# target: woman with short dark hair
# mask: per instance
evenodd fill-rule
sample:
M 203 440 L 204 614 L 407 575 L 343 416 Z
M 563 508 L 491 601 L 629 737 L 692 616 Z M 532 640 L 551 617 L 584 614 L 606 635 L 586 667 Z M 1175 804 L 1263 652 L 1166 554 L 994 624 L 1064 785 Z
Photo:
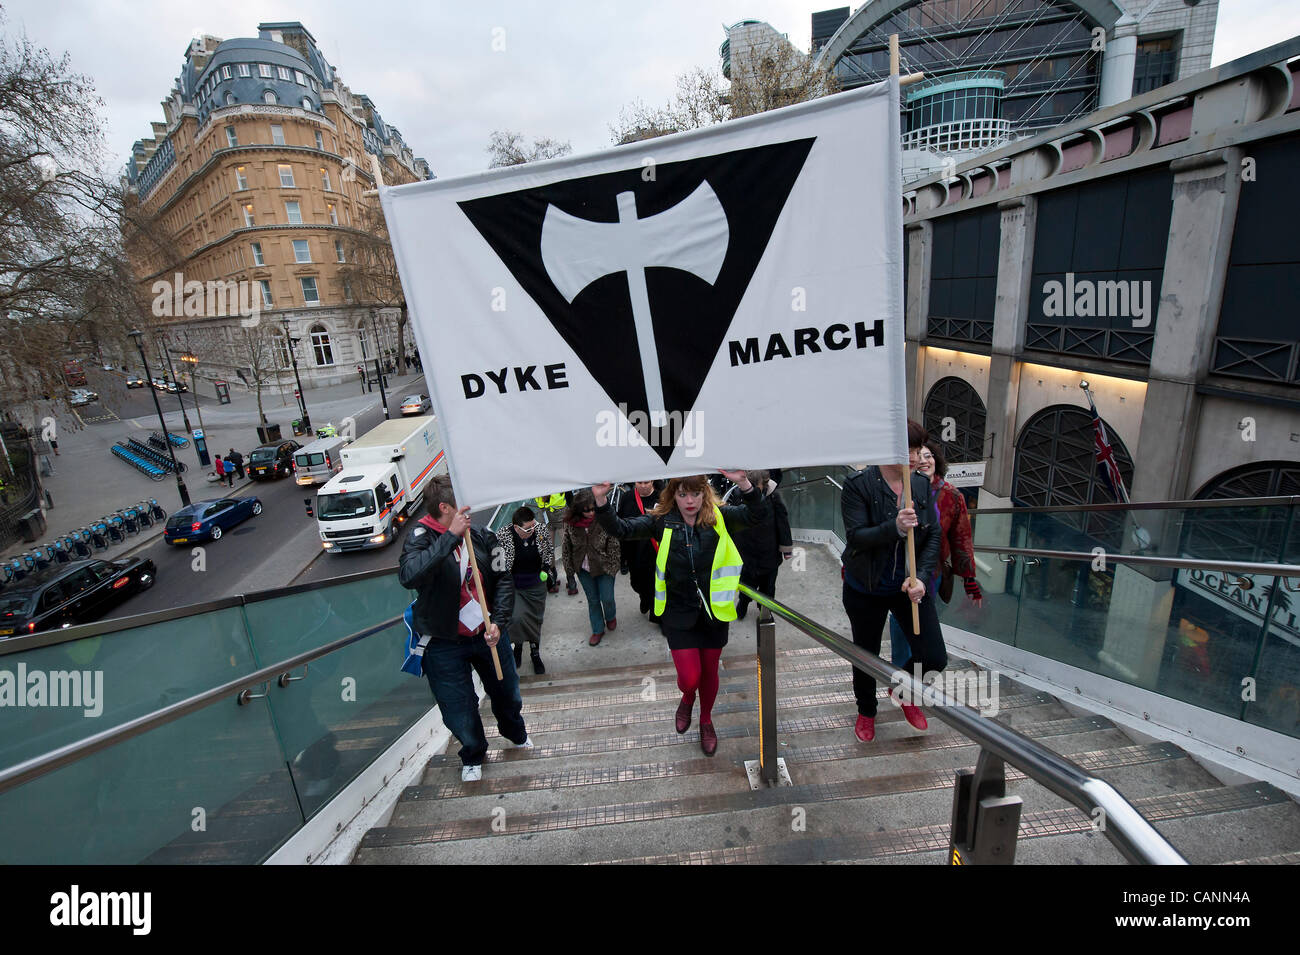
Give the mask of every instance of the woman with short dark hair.
M 568 579 L 577 578 L 586 596 L 592 633 L 588 644 L 592 646 L 598 645 L 607 629 L 613 632 L 617 627 L 614 584 L 620 569 L 621 557 L 619 540 L 595 521 L 596 500 L 590 490 L 584 489 L 575 493 L 563 519 L 563 561 Z
M 554 550 L 549 527 L 538 524 L 534 511 L 525 505 L 514 511 L 511 525 L 496 532 L 503 554 L 505 572 L 512 574 L 515 587 L 514 613 L 506 629 L 514 650 L 516 666 L 521 665 L 524 644 L 529 643 L 533 672 L 540 675 L 546 672 L 540 653 L 540 637 L 546 606 L 548 568 L 554 563 Z

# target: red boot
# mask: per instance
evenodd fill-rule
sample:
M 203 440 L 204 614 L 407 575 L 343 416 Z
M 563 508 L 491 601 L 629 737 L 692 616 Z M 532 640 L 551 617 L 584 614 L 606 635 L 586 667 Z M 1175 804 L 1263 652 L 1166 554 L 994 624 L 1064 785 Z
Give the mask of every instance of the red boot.
M 855 734 L 860 741 L 864 742 L 870 742 L 874 740 L 875 734 L 874 718 L 858 715 L 855 726 Z

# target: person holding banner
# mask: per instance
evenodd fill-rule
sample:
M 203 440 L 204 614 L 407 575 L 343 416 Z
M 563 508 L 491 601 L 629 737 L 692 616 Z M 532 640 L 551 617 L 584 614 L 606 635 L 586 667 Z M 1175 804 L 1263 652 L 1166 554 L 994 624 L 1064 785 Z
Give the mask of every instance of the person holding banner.
M 654 562 L 659 542 L 652 540 L 627 540 L 622 543 L 622 553 L 629 567 L 630 581 L 632 587 L 639 597 L 641 614 L 650 614 L 650 621 L 657 623 L 658 619 L 653 613 L 654 587 Z M 623 495 L 618 505 L 610 504 L 620 518 L 631 518 L 644 515 L 652 511 L 658 502 L 660 482 L 652 481 L 636 481 L 632 491 Z
M 710 715 L 719 689 L 718 664 L 728 638 L 728 623 L 737 617 L 735 603 L 743 560 L 728 531 L 761 524 L 770 506 L 760 489 L 752 485 L 744 469 L 719 472 L 739 486 L 744 506 L 720 507 L 707 476 L 672 478 L 661 494 L 659 502 L 649 514 L 628 519 L 619 518 L 608 505 L 609 482 L 593 486 L 597 520 L 609 534 L 620 539 L 657 541 L 654 612 L 661 617 L 661 628 L 669 644 L 683 697 L 674 716 L 677 733 L 685 733 L 690 726 L 697 692 L 700 704 L 700 747 L 707 757 L 715 754 L 718 740 Z
M 940 534 L 933 505 L 930 480 L 920 472 L 910 473 L 913 507 L 905 507 L 903 465 L 879 465 L 857 472 L 844 481 L 841 505 L 845 534 L 843 602 L 850 621 L 855 644 L 878 656 L 887 615 L 892 614 L 903 627 L 911 652 L 911 660 L 920 665 L 924 674 L 941 671 L 947 666 L 947 655 L 929 582 L 933 579 L 940 552 Z M 864 743 L 874 740 L 877 707 L 875 679 L 854 667 L 853 682 L 858 711 L 854 734 Z M 918 422 L 908 420 L 909 464 L 917 468 L 928 434 Z M 902 703 L 905 719 L 917 730 L 929 728 L 924 716 L 915 704 Z M 909 579 L 905 547 L 909 529 L 914 532 L 916 543 L 915 577 Z M 913 633 L 912 603 L 919 611 L 920 634 Z
M 500 654 L 500 679 L 493 662 L 494 649 L 515 608 L 513 575 L 492 558 L 498 539 L 485 530 L 470 529 L 469 506 L 458 508 L 449 476 L 439 475 L 430 480 L 425 493 L 428 512 L 408 533 L 400 559 L 398 578 L 401 586 L 419 591 L 412 609 L 412 629 L 429 637 L 421 663 L 445 723 L 461 744 L 462 782 L 481 780 L 482 764 L 488 747 L 471 673 L 477 672 L 490 701 L 500 734 L 516 747 L 533 747 L 522 716 L 522 700 L 512 654 Z M 465 531 L 470 531 L 490 619 L 484 620 L 465 541 Z

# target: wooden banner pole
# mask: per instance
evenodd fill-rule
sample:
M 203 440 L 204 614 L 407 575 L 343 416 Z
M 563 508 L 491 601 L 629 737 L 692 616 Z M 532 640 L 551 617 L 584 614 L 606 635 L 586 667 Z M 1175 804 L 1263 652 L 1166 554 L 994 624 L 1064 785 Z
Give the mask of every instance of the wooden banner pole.
M 485 623 L 485 629 L 491 622 L 485 598 L 481 576 L 469 529 L 464 530 L 463 539 L 468 550 L 477 597 Z M 496 676 L 499 681 L 504 679 L 496 644 L 490 647 Z
M 914 528 L 908 528 L 906 542 L 906 552 L 908 572 L 908 584 L 909 588 L 916 584 L 916 566 Z M 909 509 L 913 508 L 913 501 L 910 481 L 911 473 L 910 462 L 903 465 L 903 493 L 905 507 Z M 920 636 L 919 607 L 917 603 L 911 602 L 913 634 Z

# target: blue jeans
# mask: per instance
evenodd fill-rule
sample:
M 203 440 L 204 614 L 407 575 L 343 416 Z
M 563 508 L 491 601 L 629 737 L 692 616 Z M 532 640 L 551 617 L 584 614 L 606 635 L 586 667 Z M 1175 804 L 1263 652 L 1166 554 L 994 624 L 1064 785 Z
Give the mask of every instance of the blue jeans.
M 522 705 L 518 678 L 509 644 L 503 637 L 497 647 L 503 678 L 500 682 L 496 676 L 491 653 L 483 636 L 460 642 L 430 639 L 423 656 L 423 668 L 445 724 L 462 745 L 458 755 L 464 765 L 482 765 L 488 745 L 478 707 L 479 701 L 473 686 L 471 670 L 477 672 L 491 700 L 491 708 L 502 736 L 516 743 L 524 742 L 528 735 L 521 713 Z
M 595 577 L 588 571 L 579 569 L 578 577 L 586 596 L 592 634 L 601 634 L 605 632 L 607 620 L 616 618 L 614 590 L 615 578 L 611 575 L 603 574 Z

